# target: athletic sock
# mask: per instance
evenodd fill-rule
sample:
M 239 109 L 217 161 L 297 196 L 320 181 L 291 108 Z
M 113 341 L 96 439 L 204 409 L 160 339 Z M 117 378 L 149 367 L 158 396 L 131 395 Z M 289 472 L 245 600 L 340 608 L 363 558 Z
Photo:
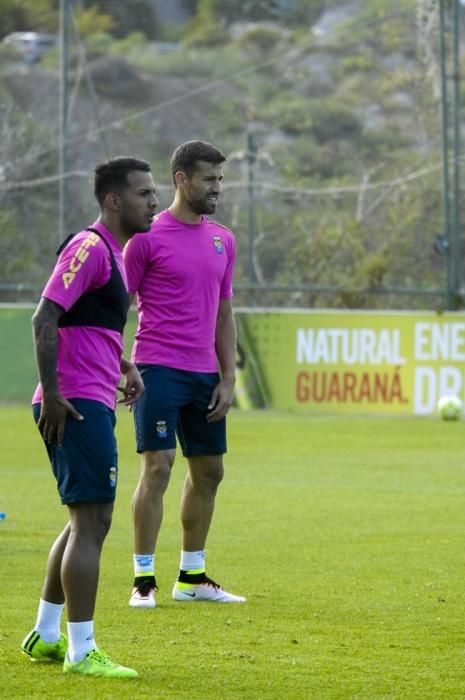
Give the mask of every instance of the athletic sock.
M 88 652 L 97 648 L 94 637 L 94 623 L 92 619 L 91 621 L 77 622 L 68 622 L 67 625 L 69 637 L 67 654 L 70 662 L 75 663 L 81 661 Z
M 190 585 L 197 585 L 203 581 L 205 577 L 205 550 L 193 551 L 189 551 L 181 550 L 180 570 L 178 578 L 178 582 Z
M 144 577 L 154 577 L 155 565 L 155 554 L 134 554 L 133 556 L 134 570 L 135 578 Z
M 62 614 L 64 608 L 64 604 L 56 604 L 50 603 L 42 599 L 40 599 L 35 629 L 39 634 L 43 641 L 47 643 L 53 643 L 59 640 L 61 635 L 60 627 Z

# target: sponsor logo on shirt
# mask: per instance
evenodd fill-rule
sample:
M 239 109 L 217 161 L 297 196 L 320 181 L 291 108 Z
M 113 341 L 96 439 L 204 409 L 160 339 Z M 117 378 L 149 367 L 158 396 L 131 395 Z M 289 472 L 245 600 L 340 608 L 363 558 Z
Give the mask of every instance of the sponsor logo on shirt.
M 99 242 L 100 237 L 94 233 L 90 233 L 80 246 L 71 259 L 67 271 L 63 273 L 62 278 L 65 289 L 66 289 L 70 286 L 74 279 L 76 274 L 86 261 L 89 255 L 89 248 L 94 246 Z
M 223 252 L 223 246 L 221 238 L 219 235 L 215 235 L 213 238 L 215 249 L 218 254 L 222 254 Z

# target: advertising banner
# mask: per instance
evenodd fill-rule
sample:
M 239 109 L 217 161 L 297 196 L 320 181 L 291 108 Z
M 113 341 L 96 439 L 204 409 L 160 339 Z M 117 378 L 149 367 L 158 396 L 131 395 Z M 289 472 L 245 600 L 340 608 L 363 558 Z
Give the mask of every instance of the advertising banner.
M 465 313 L 454 312 L 438 314 L 425 312 L 299 311 L 240 311 L 236 312 L 238 330 L 238 379 L 236 395 L 237 404 L 242 407 L 257 406 L 298 411 L 333 413 L 428 415 L 435 412 L 438 399 L 445 395 L 456 395 L 465 401 Z

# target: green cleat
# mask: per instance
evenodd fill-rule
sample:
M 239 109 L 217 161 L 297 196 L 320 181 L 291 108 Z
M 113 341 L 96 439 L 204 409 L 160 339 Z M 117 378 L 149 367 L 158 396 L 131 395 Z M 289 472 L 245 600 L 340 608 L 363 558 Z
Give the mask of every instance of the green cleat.
M 52 661 L 63 662 L 65 658 L 68 645 L 68 641 L 66 636 L 62 634 L 56 642 L 48 643 L 42 639 L 37 631 L 33 630 L 24 638 L 21 647 L 22 652 L 30 657 L 31 661 Z
M 66 656 L 64 662 L 63 669 L 63 673 L 77 673 L 90 676 L 110 678 L 135 678 L 139 675 L 135 670 L 120 665 L 114 662 L 103 652 L 97 649 L 94 649 L 86 654 L 83 660 L 73 663 L 69 661 Z

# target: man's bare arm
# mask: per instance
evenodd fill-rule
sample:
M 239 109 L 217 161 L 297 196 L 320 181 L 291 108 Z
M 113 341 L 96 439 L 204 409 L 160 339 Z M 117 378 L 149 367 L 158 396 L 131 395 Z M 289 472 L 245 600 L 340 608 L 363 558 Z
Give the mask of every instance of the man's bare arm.
M 212 422 L 220 420 L 226 415 L 233 402 L 235 379 L 236 351 L 236 328 L 231 299 L 223 299 L 220 303 L 217 319 L 215 345 L 221 376 L 219 384 L 214 389 L 208 408 L 207 421 Z
M 57 442 L 60 446 L 63 442 L 65 423 L 68 415 L 78 420 L 84 419 L 67 400 L 62 397 L 59 389 L 57 371 L 58 349 L 58 322 L 60 317 L 64 312 L 63 308 L 48 299 L 42 298 L 32 318 L 34 348 L 36 360 L 43 396 L 41 413 L 38 423 L 38 427 L 45 441 L 50 443 Z

